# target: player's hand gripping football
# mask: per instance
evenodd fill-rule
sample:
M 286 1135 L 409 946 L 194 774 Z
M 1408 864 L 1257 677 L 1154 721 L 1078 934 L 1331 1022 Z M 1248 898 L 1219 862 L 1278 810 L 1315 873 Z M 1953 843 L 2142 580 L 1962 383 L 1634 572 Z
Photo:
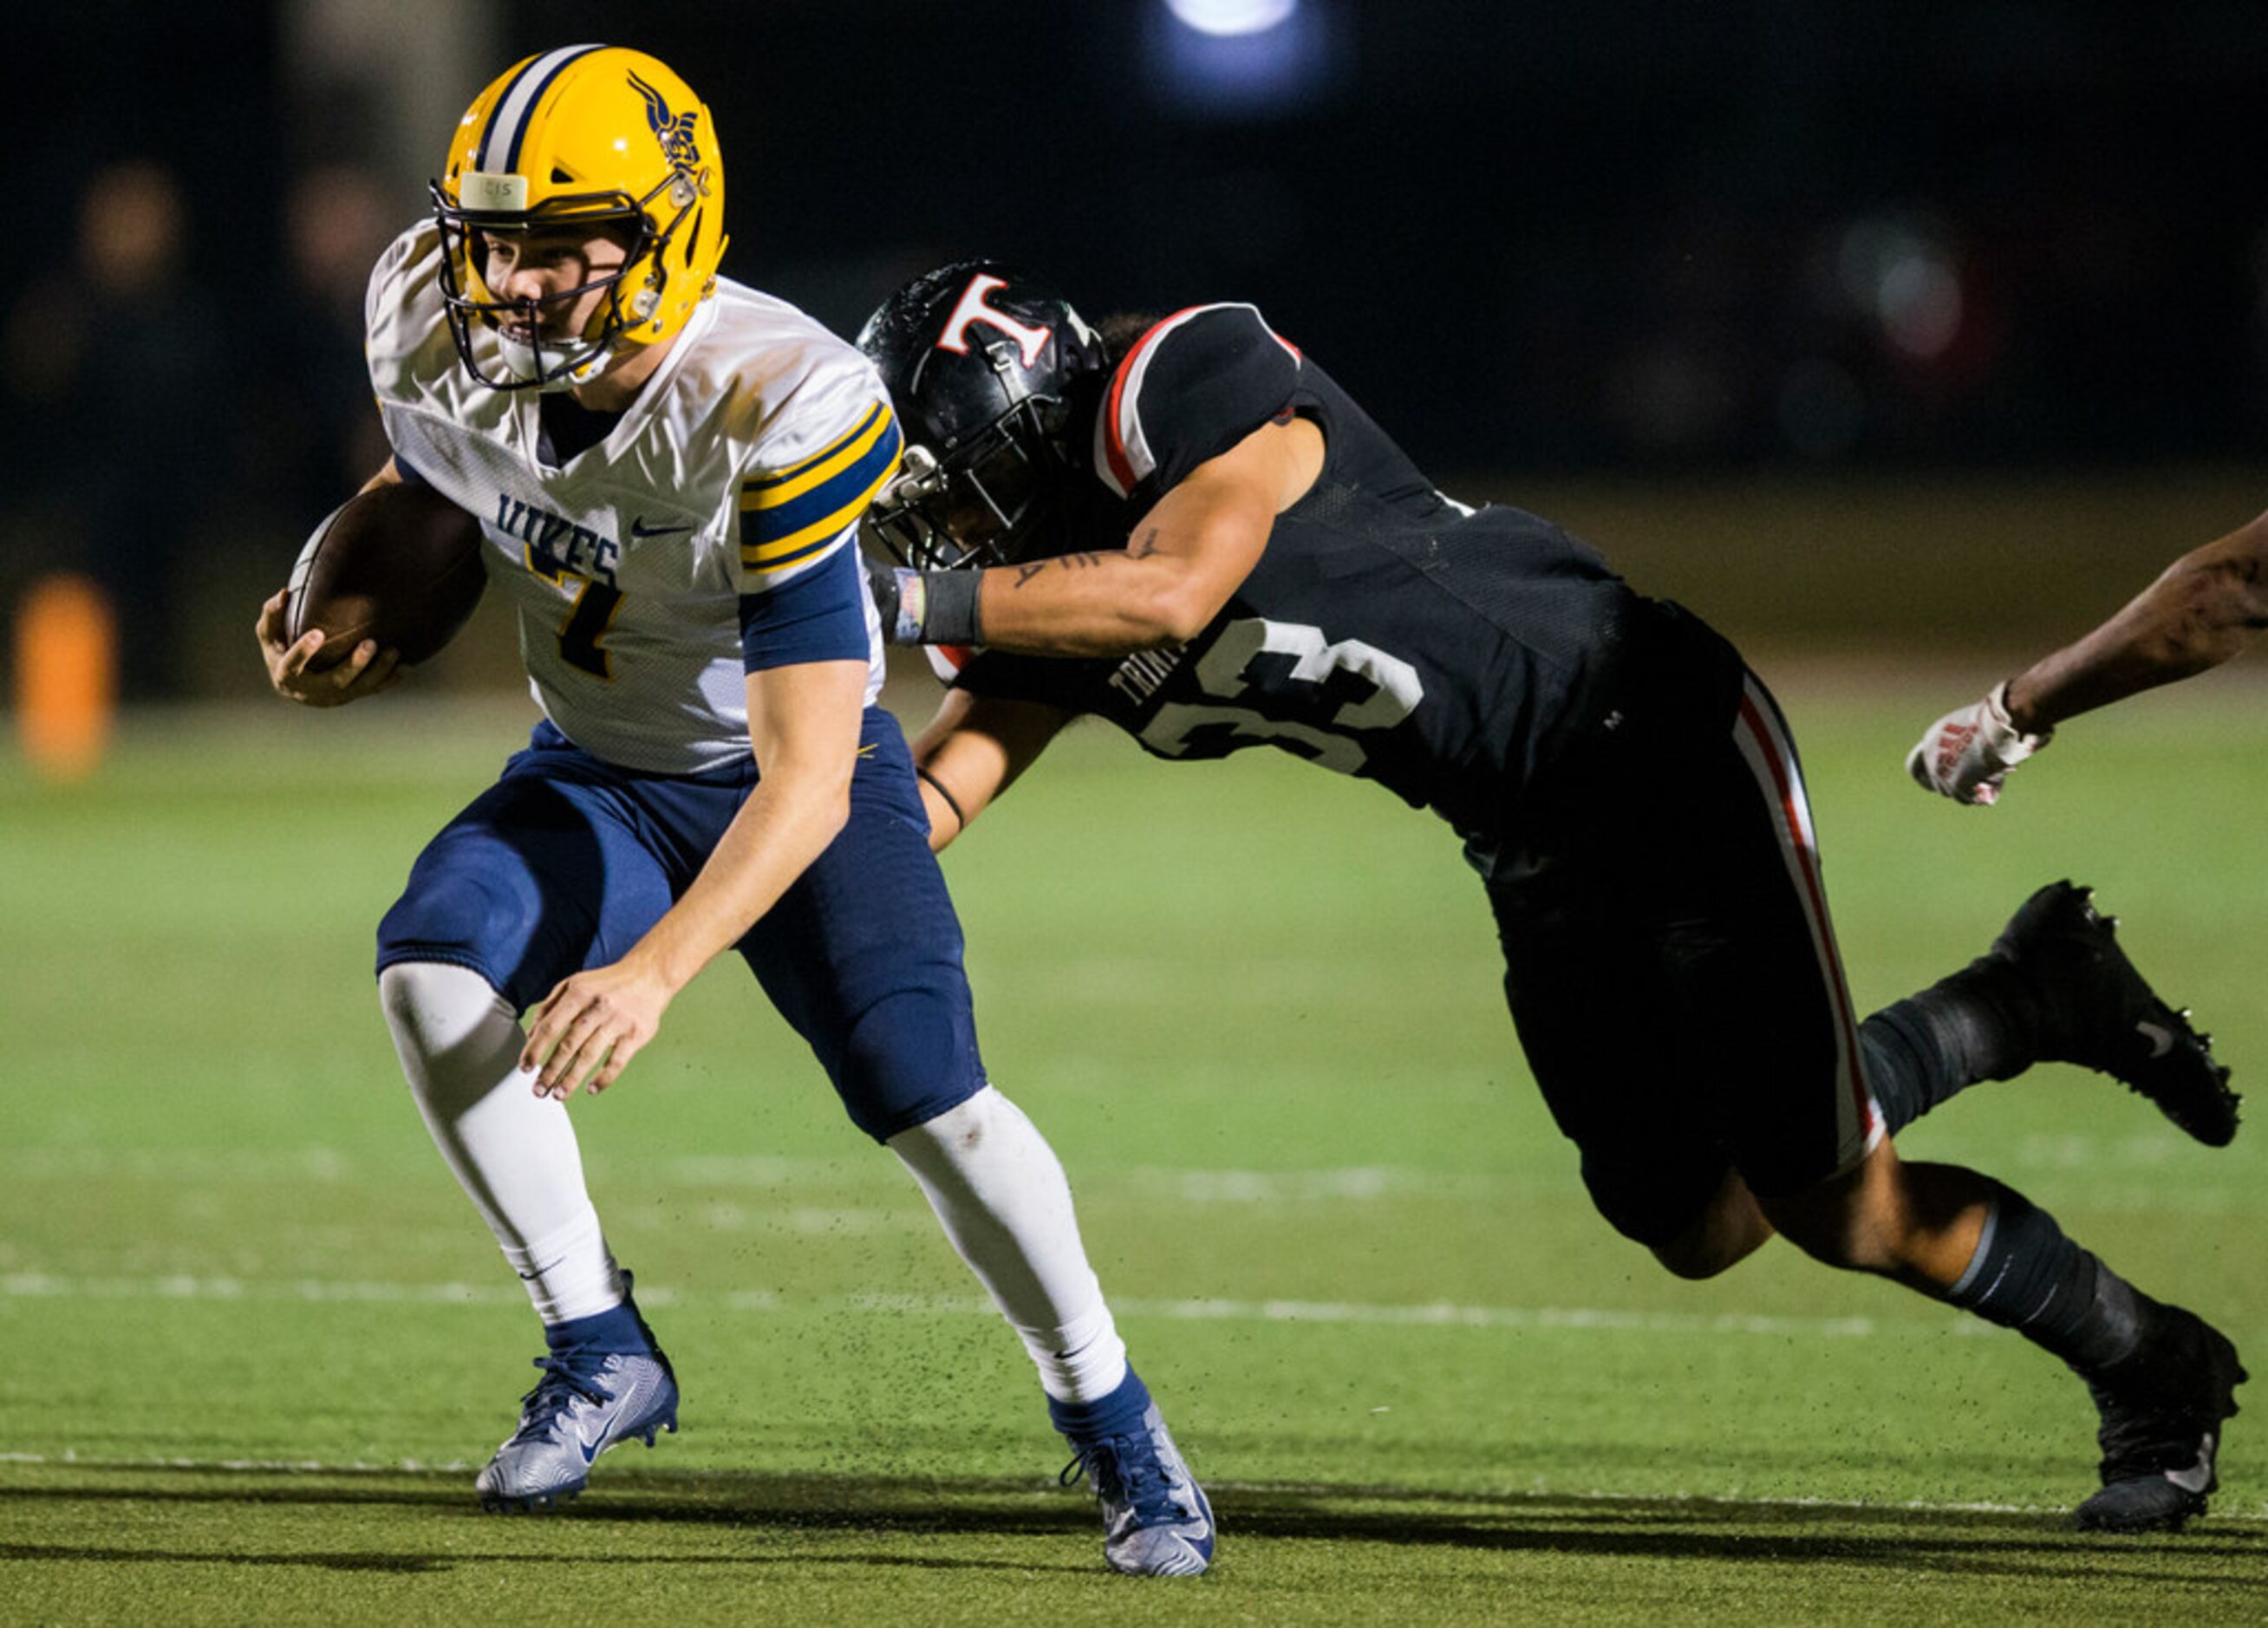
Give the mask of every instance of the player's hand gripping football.
M 294 644 L 285 643 L 285 613 L 289 591 L 279 591 L 263 604 L 254 628 L 273 689 L 286 698 L 311 706 L 331 707 L 359 700 L 390 687 L 401 674 L 397 651 L 381 651 L 373 640 L 364 639 L 342 659 L 319 666 L 326 637 L 320 629 L 311 629 Z
M 536 1071 L 533 1094 L 564 1101 L 586 1082 L 593 1094 L 615 1082 L 636 1054 L 652 1039 L 674 992 L 663 979 L 628 960 L 577 973 L 557 984 L 535 1010 L 519 1061 L 521 1069 Z
M 1990 805 L 1998 800 L 2007 774 L 2049 742 L 2052 730 L 2027 734 L 2014 726 L 2007 710 L 2007 682 L 2003 682 L 1980 701 L 1946 715 L 1931 726 L 1907 757 L 1907 770 L 1918 785 L 1966 805 Z

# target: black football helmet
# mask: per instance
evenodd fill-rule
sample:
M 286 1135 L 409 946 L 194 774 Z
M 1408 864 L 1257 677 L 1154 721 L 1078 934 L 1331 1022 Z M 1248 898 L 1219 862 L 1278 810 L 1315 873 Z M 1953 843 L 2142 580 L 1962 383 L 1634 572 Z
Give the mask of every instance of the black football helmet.
M 1071 546 L 1059 529 L 1081 486 L 1086 414 L 1108 365 L 1101 339 L 1060 295 L 997 262 L 968 259 L 931 270 L 895 292 L 865 320 L 855 343 L 875 363 L 895 405 L 907 439 L 901 474 L 879 496 L 867 518 L 884 544 L 903 564 L 922 571 L 1012 563 Z

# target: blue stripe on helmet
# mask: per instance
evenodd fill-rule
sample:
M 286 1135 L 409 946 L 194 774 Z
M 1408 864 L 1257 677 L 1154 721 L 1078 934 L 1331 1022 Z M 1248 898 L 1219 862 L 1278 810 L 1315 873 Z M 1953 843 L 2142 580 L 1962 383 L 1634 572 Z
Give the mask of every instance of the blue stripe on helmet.
M 489 172 L 488 153 L 502 111 L 510 99 L 512 91 L 525 77 L 541 64 L 543 58 L 537 56 L 531 58 L 499 94 L 491 107 L 489 120 L 482 134 L 480 144 L 476 151 L 473 167 L 478 172 Z
M 606 48 L 593 44 L 562 48 L 532 60 L 500 95 L 483 135 L 476 167 L 484 172 L 516 173 L 525 136 L 545 93 L 565 68 L 584 56 Z M 541 76 L 531 89 L 508 134 L 508 143 L 501 165 L 491 163 L 491 153 L 500 136 L 506 135 L 498 126 L 523 82 L 535 75 Z

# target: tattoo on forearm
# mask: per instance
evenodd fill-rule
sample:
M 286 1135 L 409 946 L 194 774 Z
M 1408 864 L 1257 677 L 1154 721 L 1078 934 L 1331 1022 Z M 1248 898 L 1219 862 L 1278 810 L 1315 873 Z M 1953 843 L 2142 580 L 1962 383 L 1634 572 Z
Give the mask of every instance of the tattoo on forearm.
M 1127 551 L 1131 558 L 1148 558 L 1158 552 L 1158 527 L 1151 527 L 1130 545 Z
M 1070 571 L 1082 570 L 1101 566 L 1106 556 L 1101 552 L 1080 551 L 1022 564 L 1017 569 L 1012 589 L 1019 589 L 1053 566 Z

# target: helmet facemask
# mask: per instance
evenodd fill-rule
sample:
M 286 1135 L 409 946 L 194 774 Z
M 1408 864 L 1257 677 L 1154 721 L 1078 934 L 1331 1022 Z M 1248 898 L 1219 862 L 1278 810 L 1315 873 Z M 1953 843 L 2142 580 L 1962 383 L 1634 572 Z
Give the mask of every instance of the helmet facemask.
M 659 300 L 665 277 L 660 259 L 691 205 L 694 188 L 685 178 L 673 174 L 644 199 L 615 191 L 551 198 L 534 210 L 461 207 L 437 185 L 432 191 L 442 241 L 441 279 L 446 316 L 460 357 L 475 378 L 494 389 L 563 390 L 587 382 L 604 372 L 629 329 L 652 313 Z M 609 235 L 624 247 L 623 263 L 575 287 L 537 298 L 502 299 L 489 287 L 483 274 L 482 233 Z M 552 306 L 572 306 L 596 291 L 605 295 L 579 335 L 546 337 L 543 319 Z M 665 192 L 677 207 L 667 228 L 657 229 L 651 209 Z M 517 178 L 466 176 L 465 181 L 511 182 Z M 526 328 L 533 342 L 512 337 L 512 328 Z M 500 203 L 510 203 L 508 186 L 495 188 Z M 477 343 L 483 333 L 492 335 L 492 350 Z
M 1049 398 L 1027 398 L 963 445 L 948 450 L 941 461 L 929 447 L 912 444 L 905 449 L 901 473 L 877 499 L 867 518 L 879 539 L 895 558 L 912 570 L 974 569 L 1020 562 L 1060 550 L 1069 541 L 1050 535 L 1064 515 L 1063 490 L 1074 472 L 1061 450 L 1061 434 L 1069 416 L 1063 403 Z

